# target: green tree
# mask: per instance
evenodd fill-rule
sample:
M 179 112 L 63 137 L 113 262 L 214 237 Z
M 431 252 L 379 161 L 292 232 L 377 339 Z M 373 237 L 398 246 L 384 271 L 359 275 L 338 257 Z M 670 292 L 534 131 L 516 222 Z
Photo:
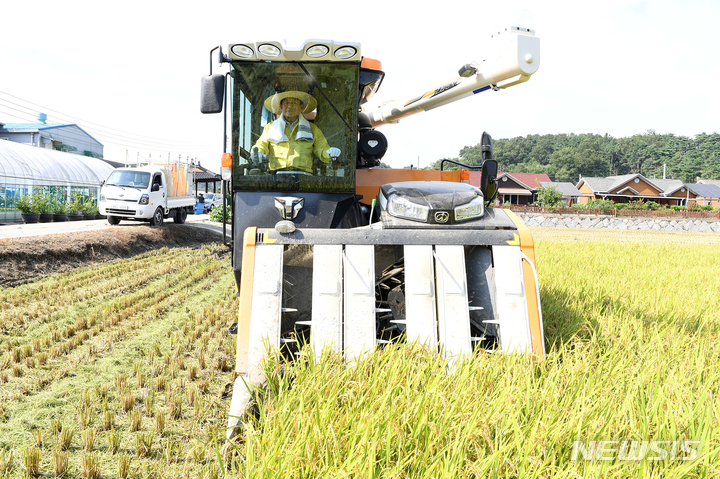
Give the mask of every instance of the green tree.
M 554 207 L 561 206 L 562 202 L 562 192 L 558 191 L 555 186 L 545 186 L 540 188 L 537 192 L 537 202 L 543 206 L 548 207 Z

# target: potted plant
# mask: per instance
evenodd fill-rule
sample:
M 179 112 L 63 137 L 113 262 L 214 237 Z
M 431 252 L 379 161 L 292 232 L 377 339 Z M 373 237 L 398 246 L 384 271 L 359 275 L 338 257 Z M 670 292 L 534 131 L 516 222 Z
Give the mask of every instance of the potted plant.
M 92 202 L 88 201 L 84 198 L 82 209 L 85 221 L 86 220 L 93 220 L 95 219 L 95 215 L 94 208 Z
M 80 206 L 75 195 L 68 204 L 66 208 L 66 212 L 70 221 L 76 221 L 83 220 L 83 215 L 80 211 Z
M 16 199 L 14 203 L 16 208 L 21 212 L 21 217 L 24 223 L 38 223 L 40 216 L 32 200 L 32 196 L 28 195 L 24 195 Z
M 66 205 L 63 200 L 58 200 L 56 197 L 53 201 L 52 209 L 53 213 L 53 222 L 61 222 L 68 221 L 68 217 L 66 213 Z
M 53 222 L 53 215 L 51 202 L 49 198 L 48 198 L 40 192 L 33 193 L 33 202 L 36 206 L 37 211 L 40 215 L 39 221 L 42 223 Z

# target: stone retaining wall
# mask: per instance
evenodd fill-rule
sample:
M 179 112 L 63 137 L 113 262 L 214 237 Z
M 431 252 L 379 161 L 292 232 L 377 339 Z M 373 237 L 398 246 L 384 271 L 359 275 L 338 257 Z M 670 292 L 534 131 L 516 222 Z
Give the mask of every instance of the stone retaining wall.
M 605 228 L 627 230 L 652 230 L 675 231 L 706 232 L 715 232 L 720 233 L 720 222 L 716 219 L 696 219 L 668 218 L 620 217 L 597 215 L 565 215 L 542 213 L 525 213 L 515 212 L 528 226 L 554 227 L 567 228 Z

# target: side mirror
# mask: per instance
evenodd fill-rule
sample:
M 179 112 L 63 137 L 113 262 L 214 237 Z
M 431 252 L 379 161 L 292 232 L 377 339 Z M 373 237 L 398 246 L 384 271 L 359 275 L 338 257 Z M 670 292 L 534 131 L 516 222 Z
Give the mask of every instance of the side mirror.
M 498 168 L 497 162 L 493 159 L 488 159 L 483 164 L 481 174 L 481 188 L 485 201 L 489 203 L 495 200 L 498 192 L 497 178 Z
M 160 185 L 156 183 L 154 183 L 151 187 L 151 192 L 156 192 L 160 190 Z
M 223 111 L 223 107 L 225 90 L 225 74 L 215 74 L 213 75 L 203 76 L 201 80 L 201 113 L 207 114 L 210 113 L 219 113 Z

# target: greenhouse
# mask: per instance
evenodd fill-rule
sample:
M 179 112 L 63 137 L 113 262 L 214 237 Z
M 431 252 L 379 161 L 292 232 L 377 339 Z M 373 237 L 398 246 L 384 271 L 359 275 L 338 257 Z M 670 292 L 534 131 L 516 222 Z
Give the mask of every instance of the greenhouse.
M 101 184 L 114 168 L 101 159 L 26 145 L 9 141 L 0 141 L 0 224 L 21 222 L 21 210 L 25 206 L 29 197 L 35 199 L 34 206 L 41 206 L 45 211 L 36 211 L 40 213 L 51 213 L 64 212 L 67 208 L 81 205 L 85 208 L 96 205 Z

